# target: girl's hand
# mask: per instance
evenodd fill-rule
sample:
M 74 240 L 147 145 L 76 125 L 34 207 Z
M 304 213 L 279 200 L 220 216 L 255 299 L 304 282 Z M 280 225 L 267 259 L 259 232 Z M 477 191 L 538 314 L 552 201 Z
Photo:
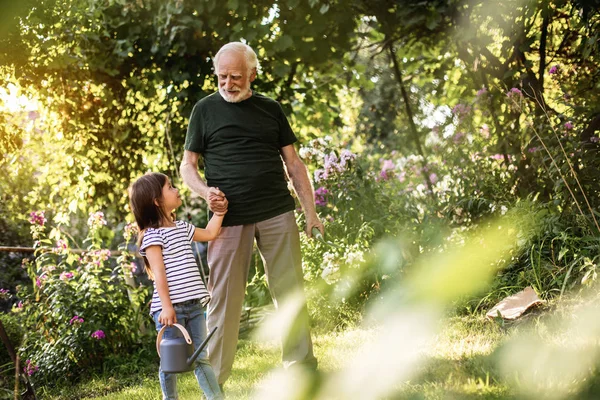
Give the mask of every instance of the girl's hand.
M 164 307 L 161 312 L 159 316 L 158 320 L 162 325 L 166 325 L 170 327 L 177 322 L 176 314 L 174 308 L 171 306 L 167 307 Z
M 218 215 L 224 215 L 227 211 L 228 205 L 228 201 L 224 193 L 220 191 L 218 187 L 210 187 L 208 191 L 206 200 L 208 201 L 209 209 Z

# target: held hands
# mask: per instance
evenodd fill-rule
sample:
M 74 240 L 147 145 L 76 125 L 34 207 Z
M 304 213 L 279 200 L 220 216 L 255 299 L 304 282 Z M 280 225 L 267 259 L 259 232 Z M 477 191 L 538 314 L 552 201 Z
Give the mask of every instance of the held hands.
M 218 216 L 222 216 L 227 213 L 228 205 L 228 201 L 226 198 L 224 192 L 220 191 L 218 187 L 210 187 L 207 192 L 206 200 L 207 200 L 209 208 L 214 214 Z

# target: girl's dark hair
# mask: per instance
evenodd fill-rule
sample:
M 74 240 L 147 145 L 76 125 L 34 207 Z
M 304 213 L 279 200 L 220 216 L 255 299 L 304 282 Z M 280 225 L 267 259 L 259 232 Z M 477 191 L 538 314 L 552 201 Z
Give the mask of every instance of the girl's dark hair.
M 159 228 L 162 221 L 166 220 L 171 216 L 165 214 L 161 206 L 162 202 L 162 191 L 163 187 L 168 180 L 167 176 L 161 173 L 153 172 L 148 172 L 131 184 L 128 190 L 130 202 L 130 206 L 139 229 L 138 240 L 137 239 L 138 249 L 141 245 L 146 228 Z M 143 257 L 147 274 L 153 279 L 153 275 L 146 257 Z

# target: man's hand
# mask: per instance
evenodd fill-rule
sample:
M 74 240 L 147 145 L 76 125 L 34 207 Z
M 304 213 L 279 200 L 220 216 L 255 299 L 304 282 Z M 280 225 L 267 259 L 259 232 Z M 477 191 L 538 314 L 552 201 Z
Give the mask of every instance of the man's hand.
M 224 192 L 220 191 L 218 187 L 210 187 L 207 192 L 206 199 L 210 210 L 217 215 L 221 216 L 226 214 L 228 207 L 228 201 L 226 198 Z
M 317 227 L 323 236 L 324 236 L 324 227 L 323 223 L 319 220 L 317 216 L 315 214 L 315 216 L 311 218 L 307 218 L 306 226 L 306 230 L 305 230 L 307 237 L 312 238 L 312 231 L 314 227 Z

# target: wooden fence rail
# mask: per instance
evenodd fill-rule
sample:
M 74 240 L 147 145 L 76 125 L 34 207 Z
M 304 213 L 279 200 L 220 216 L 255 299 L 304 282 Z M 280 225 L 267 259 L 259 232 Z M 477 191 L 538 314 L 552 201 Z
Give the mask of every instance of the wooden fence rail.
M 30 253 L 34 253 L 36 250 L 36 248 L 30 247 L 16 247 L 0 246 L 0 252 L 7 252 Z M 79 254 L 90 251 L 83 249 L 69 249 L 69 251 L 74 253 Z M 117 250 L 111 250 L 110 253 L 111 256 L 117 256 L 122 254 L 122 252 Z M 42 248 L 41 251 L 45 252 L 49 252 L 53 250 L 52 248 Z

